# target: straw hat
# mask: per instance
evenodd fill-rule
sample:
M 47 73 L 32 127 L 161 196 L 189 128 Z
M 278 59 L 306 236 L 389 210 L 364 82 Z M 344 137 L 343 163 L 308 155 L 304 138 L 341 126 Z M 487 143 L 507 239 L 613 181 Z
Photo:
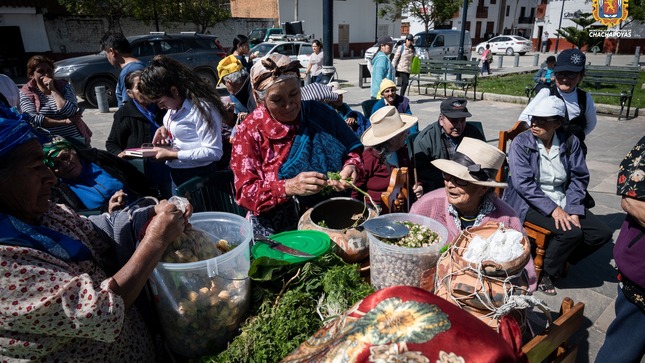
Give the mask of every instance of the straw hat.
M 506 156 L 504 152 L 493 146 L 485 142 L 474 138 L 464 137 L 458 146 L 456 152 L 452 160 L 442 159 L 433 160 L 432 164 L 440 170 L 455 177 L 477 185 L 506 188 L 508 183 L 501 183 L 494 180 L 496 174 L 502 166 Z
M 361 141 L 364 146 L 374 146 L 382 143 L 407 130 L 416 124 L 419 119 L 415 116 L 404 114 L 400 114 L 394 106 L 384 106 L 373 113 L 370 118 L 371 126 L 362 134 Z

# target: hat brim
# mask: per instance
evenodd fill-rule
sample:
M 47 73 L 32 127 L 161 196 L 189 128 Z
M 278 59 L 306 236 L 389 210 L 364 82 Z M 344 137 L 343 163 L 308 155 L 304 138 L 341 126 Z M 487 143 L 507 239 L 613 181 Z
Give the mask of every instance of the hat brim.
M 584 66 L 564 65 L 558 65 L 556 62 L 556 66 L 554 68 L 553 73 L 564 72 L 574 72 L 579 73 L 583 71 L 584 70 Z
M 493 187 L 507 188 L 508 184 L 504 182 L 498 182 L 493 179 L 491 179 L 484 181 L 480 181 L 472 177 L 468 171 L 467 167 L 456 162 L 451 160 L 445 159 L 439 159 L 431 161 L 431 163 L 440 170 L 446 173 L 454 176 L 459 179 L 467 181 L 473 184 L 489 187 Z
M 414 116 L 407 114 L 400 114 L 401 119 L 405 126 L 397 130 L 386 135 L 383 135 L 378 137 L 374 135 L 373 131 L 373 127 L 371 126 L 365 131 L 361 137 L 361 141 L 364 146 L 374 146 L 382 143 L 407 130 L 417 124 L 418 118 Z
M 349 91 L 340 89 L 338 90 L 332 90 L 332 92 L 337 94 L 340 95 L 347 93 Z
M 442 112 L 442 114 L 443 114 L 449 118 L 455 118 L 472 117 L 472 115 L 470 112 L 466 111 L 450 111 L 446 112 Z

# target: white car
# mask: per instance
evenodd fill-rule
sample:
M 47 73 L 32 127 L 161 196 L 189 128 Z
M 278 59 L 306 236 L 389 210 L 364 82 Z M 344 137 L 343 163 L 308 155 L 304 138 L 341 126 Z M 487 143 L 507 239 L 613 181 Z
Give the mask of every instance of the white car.
M 485 42 L 479 43 L 476 47 L 478 54 L 482 55 L 488 43 L 493 54 L 505 54 L 510 56 L 517 52 L 521 55 L 524 55 L 532 50 L 532 42 L 528 39 L 519 36 L 511 35 L 500 35 L 492 38 Z
M 367 64 L 369 70 L 371 71 L 371 60 L 375 54 L 379 51 L 379 47 L 378 43 L 375 43 L 375 44 L 366 50 L 364 55 L 364 59 Z M 393 38 L 393 39 L 396 43 L 393 45 L 392 54 L 390 54 L 390 59 L 393 59 L 394 51 L 397 47 L 403 43 L 405 38 L 401 39 L 397 39 Z
M 269 54 L 277 53 L 289 56 L 293 60 L 299 60 L 305 70 L 309 63 L 309 56 L 313 53 L 313 49 L 311 43 L 303 42 L 295 42 L 280 41 L 276 42 L 263 42 L 250 49 L 250 55 L 257 52 L 257 56 L 254 61 Z

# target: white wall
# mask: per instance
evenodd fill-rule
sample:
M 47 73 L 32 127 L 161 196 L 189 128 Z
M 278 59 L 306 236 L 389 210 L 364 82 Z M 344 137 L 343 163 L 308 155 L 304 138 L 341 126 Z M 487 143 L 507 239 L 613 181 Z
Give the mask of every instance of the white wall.
M 0 26 L 19 26 L 24 46 L 25 52 L 47 52 L 51 50 L 44 24 L 42 14 L 36 14 L 35 8 L 26 8 L 0 7 Z
M 570 26 L 577 26 L 574 22 L 570 20 L 572 14 L 579 10 L 583 13 L 592 13 L 593 10 L 592 3 L 585 0 L 568 0 L 564 2 L 564 11 L 562 11 L 562 7 L 563 3 L 562 0 L 550 0 L 547 6 L 544 21 L 536 23 L 535 26 L 534 34 L 537 34 L 537 30 L 539 26 L 544 26 L 544 30 L 549 31 L 549 38 L 557 38 L 556 32 L 560 21 L 560 17 L 562 16 L 562 28 Z
M 338 24 L 349 24 L 349 43 L 375 42 L 375 31 L 376 5 L 373 0 L 333 0 L 333 15 L 334 19 L 333 34 L 333 39 L 334 43 L 338 43 Z M 314 34 L 316 39 L 322 39 L 323 33 L 323 21 L 322 17 L 323 9 L 323 0 L 298 0 L 298 20 L 304 21 L 303 27 L 306 34 Z M 295 9 L 294 0 L 279 0 L 279 9 L 280 23 L 297 20 L 294 18 Z M 393 37 L 400 37 L 400 20 L 393 22 L 379 18 L 378 20 L 380 35 L 387 34 Z

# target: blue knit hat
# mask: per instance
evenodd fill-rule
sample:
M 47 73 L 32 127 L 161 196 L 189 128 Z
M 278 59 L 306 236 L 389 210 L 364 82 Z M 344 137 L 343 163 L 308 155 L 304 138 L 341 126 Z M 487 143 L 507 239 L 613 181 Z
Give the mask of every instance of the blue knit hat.
M 25 121 L 28 119 L 28 115 L 16 112 L 15 108 L 11 108 L 0 106 L 0 158 L 17 147 L 37 137 L 34 133 L 31 126 Z

